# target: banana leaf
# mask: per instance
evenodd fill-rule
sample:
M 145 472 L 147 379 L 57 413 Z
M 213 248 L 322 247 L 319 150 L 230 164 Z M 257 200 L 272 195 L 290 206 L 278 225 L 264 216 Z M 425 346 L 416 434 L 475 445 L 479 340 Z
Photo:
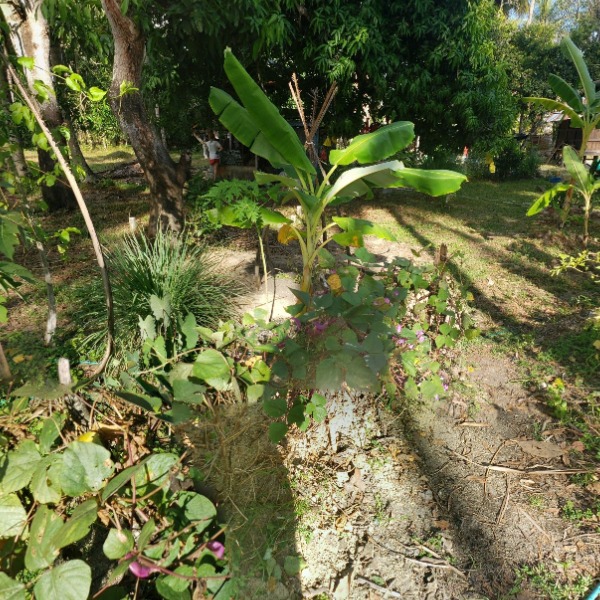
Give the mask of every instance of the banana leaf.
M 281 183 L 287 187 L 292 188 L 299 186 L 299 181 L 291 177 L 284 175 L 280 175 L 261 172 L 255 172 L 255 179 L 258 185 L 264 185 L 274 183 Z
M 354 162 L 361 164 L 376 162 L 384 160 L 401 150 L 410 144 L 414 138 L 414 124 L 406 121 L 399 121 L 383 127 L 371 133 L 357 136 L 349 146 L 342 150 L 331 150 L 330 155 L 330 160 L 333 165 L 348 165 Z
M 233 206 L 223 206 L 218 208 L 214 208 L 206 211 L 210 220 L 214 222 L 222 225 L 244 229 L 251 229 L 257 225 L 247 219 L 241 218 Z M 264 207 L 260 207 L 259 211 L 262 223 L 258 226 L 273 224 L 291 223 L 290 219 L 278 212 Z
M 549 205 L 556 196 L 561 193 L 566 191 L 572 187 L 569 183 L 562 182 L 557 184 L 552 188 L 540 196 L 532 205 L 526 213 L 527 216 L 532 216 L 540 212 Z
M 398 183 L 394 187 L 406 186 L 416 190 L 416 191 L 428 194 L 432 196 L 439 196 L 453 193 L 460 189 L 463 182 L 467 180 L 466 176 L 457 172 L 446 170 L 426 170 L 407 168 L 394 172 Z
M 562 78 L 556 75 L 552 74 L 549 77 L 549 84 L 553 91 L 567 104 L 578 113 L 584 112 L 585 108 L 580 95 L 578 91 L 576 90 Z
M 251 117 L 248 111 L 244 108 L 227 93 L 217 88 L 211 87 L 209 98 L 209 104 L 221 122 L 241 143 L 249 148 L 253 153 L 266 159 L 276 168 L 283 166 L 287 162 L 281 154 L 266 140 L 264 135 Z
M 266 140 L 287 162 L 297 169 L 315 175 L 315 170 L 308 157 L 298 137 L 289 123 L 281 116 L 279 112 L 233 54 L 228 47 L 225 51 L 224 69 L 243 105 L 248 112 L 252 121 L 256 124 Z M 237 136 L 235 131 L 231 131 L 233 135 Z
M 360 236 L 369 235 L 373 235 L 382 239 L 392 241 L 396 240 L 395 236 L 386 228 L 379 225 L 368 220 L 358 219 L 347 217 L 333 217 L 333 221 L 345 232 L 352 234 L 356 234 Z
M 594 181 L 587 167 L 583 164 L 575 150 L 570 146 L 564 146 L 563 151 L 563 161 L 577 188 L 583 192 L 591 193 L 593 187 Z
M 591 77 L 582 52 L 569 37 L 564 37 L 561 43 L 561 46 L 565 54 L 574 64 L 578 73 L 580 81 L 584 90 L 584 94 L 589 104 L 596 96 L 596 87 Z
M 370 196 L 372 187 L 387 187 L 394 186 L 398 181 L 396 173 L 403 168 L 403 164 L 399 161 L 394 160 L 366 167 L 357 167 L 344 172 L 326 193 L 324 199 L 325 204 L 328 204 L 337 197 L 350 197 L 352 198 L 364 195 Z
M 561 111 L 571 118 L 571 126 L 583 128 L 585 124 L 577 112 L 573 110 L 570 106 L 562 102 L 546 98 L 534 97 L 525 97 L 521 99 L 525 102 L 531 102 L 539 105 L 549 110 L 557 111 Z

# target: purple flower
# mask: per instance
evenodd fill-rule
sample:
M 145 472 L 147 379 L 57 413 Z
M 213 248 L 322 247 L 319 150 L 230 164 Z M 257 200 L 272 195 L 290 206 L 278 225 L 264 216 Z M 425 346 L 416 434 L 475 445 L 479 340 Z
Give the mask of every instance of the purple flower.
M 448 391 L 449 387 L 450 386 L 446 383 L 443 383 L 443 387 L 445 391 Z
M 319 334 L 324 332 L 328 326 L 327 323 L 317 321 L 313 323 L 313 324 L 315 332 Z
M 391 304 L 391 300 L 388 298 L 384 298 L 384 302 L 387 304 Z
M 159 571 L 159 568 L 143 565 L 137 561 L 133 561 L 129 566 L 129 570 L 137 577 L 143 579 L 147 578 L 153 573 Z
M 297 330 L 300 330 L 302 326 L 302 324 L 300 320 L 296 317 L 292 317 L 290 320 Z
M 393 290 L 392 294 L 397 297 L 400 293 L 401 292 L 397 289 L 396 289 L 394 290 Z
M 404 338 L 395 338 L 395 341 L 396 345 L 401 346 L 406 344 L 407 340 Z
M 225 548 L 223 544 L 217 541 L 211 541 L 207 543 L 206 548 L 211 551 L 218 560 L 223 559 L 225 552 Z
M 417 342 L 421 343 L 425 341 L 426 338 L 425 333 L 423 330 L 418 330 L 416 333 Z
M 400 334 L 402 330 L 402 325 L 398 324 L 396 327 L 396 331 Z

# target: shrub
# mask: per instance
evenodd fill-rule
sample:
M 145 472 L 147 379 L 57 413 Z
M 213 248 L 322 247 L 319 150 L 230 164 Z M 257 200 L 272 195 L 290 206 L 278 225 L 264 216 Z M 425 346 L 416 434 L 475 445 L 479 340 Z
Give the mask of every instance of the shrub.
M 181 325 L 187 314 L 192 313 L 199 325 L 216 326 L 220 320 L 230 318 L 235 310 L 240 287 L 231 277 L 218 271 L 215 261 L 208 256 L 202 247 L 188 245 L 183 238 L 160 232 L 152 243 L 144 236 L 129 235 L 107 255 L 107 265 L 110 273 L 113 290 L 115 318 L 115 359 L 113 367 L 122 363 L 127 353 L 134 351 L 142 345 L 143 337 L 140 327 L 150 316 L 160 323 L 160 332 L 170 349 L 177 347 Z M 81 349 L 94 355 L 101 352 L 106 334 L 106 312 L 100 279 L 98 279 L 76 291 L 78 314 L 87 327 L 86 336 L 81 343 Z

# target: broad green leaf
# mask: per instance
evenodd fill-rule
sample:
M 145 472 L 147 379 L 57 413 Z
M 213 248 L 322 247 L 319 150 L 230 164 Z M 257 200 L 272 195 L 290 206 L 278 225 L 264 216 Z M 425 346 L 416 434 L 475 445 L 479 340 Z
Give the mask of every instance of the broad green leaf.
M 22 535 L 26 526 L 27 514 L 22 505 L 20 500 L 16 494 L 12 493 L 0 496 L 0 539 L 10 537 Z
M 250 385 L 246 388 L 246 392 L 248 403 L 253 404 L 257 403 L 259 399 L 261 399 L 265 390 L 265 386 L 261 384 L 257 384 L 253 385 Z
M 166 294 L 163 298 L 159 298 L 159 297 L 153 294 L 150 298 L 150 306 L 153 312 L 154 316 L 156 320 L 163 320 L 168 327 L 170 320 L 170 316 L 172 312 L 171 298 L 170 294 Z
M 102 502 L 104 502 L 125 485 L 129 482 L 142 467 L 146 460 L 146 458 L 137 464 L 126 468 L 109 481 L 102 492 L 101 497 Z
M 8 259 L 12 260 L 13 259 L 15 247 L 19 244 L 19 239 L 18 235 L 19 231 L 19 226 L 15 221 L 5 216 L 0 216 L 0 253 L 5 255 Z
M 255 178 L 256 182 L 260 185 L 265 185 L 273 183 L 280 183 L 287 187 L 292 188 L 299 187 L 300 184 L 298 180 L 288 176 L 268 173 L 262 172 L 255 172 Z
M 172 382 L 173 388 L 173 397 L 174 401 L 195 404 L 200 404 L 204 402 L 204 392 L 206 391 L 206 387 L 188 380 L 175 380 Z
M 139 551 L 143 551 L 146 546 L 150 542 L 153 535 L 156 530 L 156 522 L 152 518 L 144 524 L 141 531 L 137 541 L 137 547 Z
M 586 63 L 583 56 L 583 52 L 575 45 L 571 39 L 567 36 L 562 39 L 561 46 L 566 56 L 571 59 L 577 70 L 584 92 L 587 101 L 591 103 L 596 96 L 596 88 L 594 82 L 591 77 Z
M 177 424 L 190 420 L 195 414 L 189 405 L 179 402 L 173 402 L 170 409 L 160 414 L 158 417 L 162 420 L 170 423 Z
M 365 167 L 357 167 L 344 172 L 330 189 L 326 193 L 324 197 L 324 203 L 328 204 L 338 196 L 353 197 L 358 197 L 362 195 L 371 195 L 371 187 L 379 187 L 383 188 L 398 185 L 398 179 L 396 175 L 403 168 L 403 164 L 399 161 L 395 160 Z
M 457 172 L 446 170 L 427 170 L 406 168 L 396 172 L 398 180 L 398 185 L 411 187 L 417 191 L 434 196 L 444 195 L 456 192 L 467 179 L 465 175 Z
M 557 184 L 552 188 L 540 196 L 532 205 L 527 212 L 525 216 L 532 216 L 540 212 L 549 205 L 556 196 L 561 193 L 566 191 L 572 187 L 571 184 L 562 182 Z
M 286 556 L 284 560 L 284 569 L 287 575 L 292 576 L 298 575 L 302 569 L 304 562 L 302 558 L 298 556 Z
M 339 390 L 344 380 L 344 373 L 339 364 L 331 357 L 329 357 L 320 362 L 317 366 L 316 375 L 316 388 L 323 390 Z
M 60 482 L 64 493 L 70 496 L 78 496 L 89 491 L 98 491 L 103 487 L 104 481 L 114 473 L 114 465 L 109 451 L 102 446 L 94 443 L 88 443 L 75 441 L 70 444 L 63 454 L 62 477 Z
M 342 246 L 356 248 L 362 247 L 364 243 L 363 235 L 356 231 L 349 231 L 336 234 L 332 236 L 333 241 Z
M 198 533 L 205 529 L 216 516 L 216 509 L 214 505 L 209 499 L 202 495 L 195 492 L 177 492 L 175 503 L 181 508 L 186 519 L 191 522 L 199 521 L 196 529 Z
M 40 506 L 37 510 L 32 522 L 30 532 L 30 538 L 25 557 L 25 566 L 31 572 L 46 568 L 52 565 L 59 552 L 59 548 L 53 544 L 53 539 L 57 532 L 61 529 L 63 522 L 59 516 L 52 510 L 45 506 Z
M 291 223 L 291 220 L 279 212 L 268 208 L 261 207 L 259 210 L 261 216 L 261 220 L 263 225 L 276 225 L 286 223 Z
M 281 398 L 268 399 L 263 402 L 263 409 L 265 414 L 273 418 L 278 418 L 282 416 L 286 413 L 287 409 L 287 399 L 279 397 Z
M 22 489 L 28 485 L 37 466 L 41 460 L 41 456 L 32 440 L 25 440 L 14 450 L 8 453 L 0 466 L 0 494 L 7 494 Z
M 143 465 L 143 469 L 137 472 L 135 476 L 135 483 L 139 495 L 144 495 L 156 487 L 160 487 L 168 481 L 171 469 L 178 463 L 178 459 L 177 455 L 170 453 L 163 453 L 159 454 L 154 454 L 149 457 Z
M 17 59 L 17 63 L 25 68 L 30 70 L 34 68 L 34 57 L 23 56 L 18 58 Z
M 33 382 L 27 383 L 10 393 L 12 397 L 31 397 L 44 400 L 52 400 L 61 398 L 72 392 L 72 385 L 67 385 L 61 384 L 57 381 L 50 381 L 46 382 Z
M 0 261 L 0 274 L 5 277 L 8 276 L 12 277 L 16 276 L 22 279 L 31 283 L 36 283 L 36 278 L 30 271 L 24 267 L 15 263 L 3 261 Z
M 270 144 L 251 117 L 248 111 L 223 90 L 211 87 L 209 98 L 209 103 L 212 109 L 217 115 L 220 121 L 242 144 L 246 146 L 255 154 L 267 160 L 276 168 L 282 167 L 286 162 L 285 158 Z
M 49 571 L 45 572 L 37 582 L 34 588 L 35 598 L 42 600 L 87 600 L 90 591 L 91 583 L 91 568 L 83 560 L 73 560 L 61 564 Z
M 90 499 L 76 506 L 73 512 L 64 524 L 53 535 L 50 542 L 53 546 L 59 549 L 72 544 L 84 538 L 89 532 L 91 525 L 97 520 L 98 507 L 95 499 Z
M 185 349 L 188 350 L 194 348 L 197 344 L 199 337 L 199 335 L 196 329 L 197 325 L 196 319 L 192 313 L 188 313 L 183 321 L 181 325 L 181 331 L 185 337 Z
M 44 420 L 39 439 L 40 447 L 40 451 L 44 454 L 48 453 L 54 444 L 60 437 L 60 433 L 66 421 L 67 416 L 66 413 L 54 413 Z
M 161 399 L 153 396 L 139 394 L 135 394 L 130 392 L 125 392 L 115 391 L 114 393 L 125 400 L 150 412 L 159 413 L 163 403 Z
M 584 106 L 579 92 L 576 90 L 562 78 L 550 73 L 548 82 L 553 91 L 574 110 L 578 113 L 582 113 L 584 110 Z
M 333 221 L 344 231 L 354 233 L 358 233 L 362 235 L 373 235 L 379 238 L 391 241 L 394 241 L 396 238 L 388 229 L 370 221 L 361 219 L 357 219 L 349 217 L 333 217 Z
M 106 557 L 112 560 L 120 559 L 133 549 L 134 545 L 134 539 L 132 533 L 127 530 L 111 528 L 103 545 L 103 551 Z
M 14 580 L 4 573 L 0 571 L 0 600 L 27 600 L 28 597 L 25 586 L 21 583 Z
M 99 102 L 103 100 L 107 92 L 95 86 L 92 86 L 87 93 L 89 99 L 94 102 Z
M 229 365 L 223 354 L 216 350 L 212 349 L 208 349 L 198 355 L 194 364 L 193 371 L 193 376 L 205 381 L 217 390 L 224 390 L 228 389 L 231 378 L 231 370 Z
M 377 385 L 378 381 L 376 376 L 373 372 L 367 365 L 363 356 L 354 356 L 349 360 L 345 360 L 344 355 L 339 355 L 339 360 L 346 370 L 346 382 L 349 387 L 356 390 L 373 390 Z
M 162 575 L 156 579 L 156 590 L 164 600 L 190 600 L 191 598 L 189 587 L 191 580 L 182 577 L 178 577 L 171 575 Z M 195 576 L 196 574 L 193 568 L 187 565 L 181 565 L 173 572 L 186 576 Z
M 591 193 L 593 188 L 594 182 L 593 176 L 589 172 L 588 168 L 583 164 L 576 151 L 570 146 L 563 146 L 563 160 L 566 168 L 574 181 L 576 187 L 581 191 L 585 193 Z
M 268 434 L 270 441 L 276 444 L 282 441 L 287 433 L 288 429 L 287 424 L 280 422 L 274 422 L 269 425 Z
M 31 492 L 35 500 L 41 504 L 58 503 L 62 497 L 60 485 L 60 481 L 54 481 L 50 476 L 49 469 L 61 460 L 61 456 L 51 455 L 41 460 L 37 465 L 36 469 L 33 474 L 30 485 Z
M 224 69 L 239 98 L 252 119 L 266 139 L 283 157 L 288 163 L 297 169 L 314 175 L 315 171 L 298 137 L 289 123 L 282 117 L 277 109 L 243 67 L 228 47 L 225 51 Z
M 572 109 L 568 104 L 547 98 L 533 97 L 525 97 L 521 99 L 525 102 L 529 102 L 534 103 L 550 111 L 564 112 L 571 120 L 571 125 L 574 127 L 582 128 L 586 125 L 577 112 Z
M 331 150 L 329 158 L 331 163 L 335 165 L 348 165 L 354 162 L 362 164 L 381 161 L 400 151 L 411 143 L 414 138 L 414 126 L 412 122 L 401 121 L 382 127 L 374 132 L 357 136 L 347 148 L 342 150 Z

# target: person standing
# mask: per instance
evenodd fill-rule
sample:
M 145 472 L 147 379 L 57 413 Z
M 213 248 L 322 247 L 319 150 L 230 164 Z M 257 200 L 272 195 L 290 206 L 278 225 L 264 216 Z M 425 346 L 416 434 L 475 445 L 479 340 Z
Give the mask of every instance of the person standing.
M 212 167 L 213 171 L 213 181 L 217 178 L 220 161 L 220 153 L 223 149 L 219 141 L 215 137 L 214 133 L 210 131 L 208 141 L 206 142 L 206 146 L 208 150 L 208 154 L 209 162 Z

